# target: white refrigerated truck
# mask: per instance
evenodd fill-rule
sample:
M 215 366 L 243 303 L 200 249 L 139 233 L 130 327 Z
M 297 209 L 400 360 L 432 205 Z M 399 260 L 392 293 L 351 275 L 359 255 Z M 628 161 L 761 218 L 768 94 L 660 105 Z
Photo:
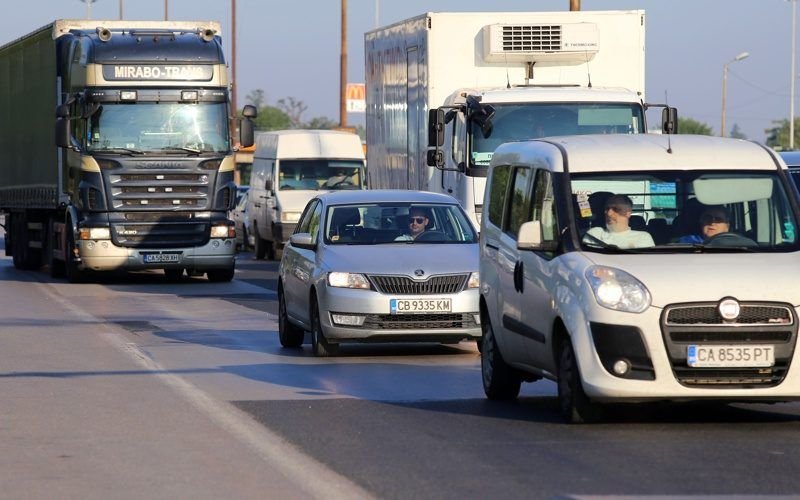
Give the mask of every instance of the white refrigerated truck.
M 545 136 L 602 133 L 646 133 L 644 93 L 645 71 L 645 14 L 643 10 L 613 11 L 428 13 L 365 33 L 367 108 L 366 118 L 368 185 L 372 188 L 403 188 L 447 193 L 458 199 L 476 223 L 480 221 L 486 172 L 494 150 L 501 143 Z M 668 108 L 662 115 L 662 131 L 676 131 L 676 110 Z

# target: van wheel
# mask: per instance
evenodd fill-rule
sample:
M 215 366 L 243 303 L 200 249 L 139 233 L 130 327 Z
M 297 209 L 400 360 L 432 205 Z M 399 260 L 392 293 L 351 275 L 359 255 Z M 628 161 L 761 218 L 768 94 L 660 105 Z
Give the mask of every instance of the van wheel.
M 599 404 L 593 403 L 584 392 L 577 362 L 570 339 L 566 338 L 562 343 L 558 371 L 558 397 L 562 415 L 568 423 L 590 423 L 602 420 L 604 413 L 603 409 Z
M 517 371 L 505 362 L 499 349 L 491 324 L 487 317 L 484 321 L 483 344 L 481 351 L 481 368 L 484 391 L 489 400 L 512 400 L 517 398 L 519 394 L 522 380 Z
M 294 325 L 289 321 L 287 312 L 283 288 L 280 284 L 278 290 L 279 312 L 278 316 L 279 336 L 280 343 L 283 347 L 294 348 L 301 346 L 304 339 L 304 330 Z
M 312 348 L 313 354 L 317 357 L 326 357 L 338 355 L 338 344 L 330 343 L 326 339 L 322 330 L 319 309 L 316 299 L 312 300 L 312 333 Z
M 256 224 L 254 222 L 253 226 L 254 248 L 254 255 L 255 259 L 259 260 L 263 260 L 267 252 L 267 244 L 268 242 L 262 239 Z

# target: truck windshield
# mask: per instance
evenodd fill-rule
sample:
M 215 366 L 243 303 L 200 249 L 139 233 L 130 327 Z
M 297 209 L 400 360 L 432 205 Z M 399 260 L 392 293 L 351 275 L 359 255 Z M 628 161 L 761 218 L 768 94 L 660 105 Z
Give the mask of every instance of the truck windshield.
M 470 156 L 473 167 L 488 166 L 494 151 L 500 144 L 549 136 L 620 133 L 625 134 L 645 133 L 643 111 L 640 105 L 628 103 L 513 103 L 511 104 L 492 104 L 495 110 L 489 127 L 482 127 L 473 122 L 470 126 L 472 140 Z
M 751 252 L 798 251 L 798 229 L 796 216 L 789 202 L 793 187 L 783 182 L 776 172 L 758 171 L 640 171 L 642 172 L 590 173 L 571 174 L 571 188 L 576 227 L 581 244 L 585 250 L 602 252 L 634 249 L 638 252 L 682 252 L 733 251 Z
M 89 151 L 122 150 L 145 152 L 172 150 L 196 152 L 226 152 L 230 149 L 226 103 L 140 103 L 133 104 L 102 103 L 92 115 L 87 133 L 87 147 Z
M 304 159 L 298 160 L 290 160 L 284 159 L 279 162 L 279 190 L 343 190 L 362 189 L 364 166 L 363 162 L 359 160 Z

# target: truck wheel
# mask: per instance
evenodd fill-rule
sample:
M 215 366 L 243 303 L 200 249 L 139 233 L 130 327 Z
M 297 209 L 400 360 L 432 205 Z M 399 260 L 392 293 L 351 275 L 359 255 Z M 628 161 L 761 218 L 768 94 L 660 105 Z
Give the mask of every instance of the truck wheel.
M 590 423 L 600 421 L 604 414 L 603 408 L 598 404 L 592 402 L 584 392 L 577 362 L 570 339 L 566 338 L 562 343 L 558 371 L 558 397 L 562 415 L 567 422 L 576 424 L 581 423 Z
M 492 326 L 487 317 L 484 321 L 483 344 L 481 351 L 481 368 L 484 391 L 489 400 L 512 400 L 517 398 L 520 391 L 522 379 L 515 369 L 508 365 L 503 358 L 496 341 Z
M 315 297 L 312 301 L 311 309 L 312 315 L 312 348 L 313 354 L 317 357 L 324 357 L 335 356 L 338 352 L 338 344 L 330 343 L 326 339 L 322 330 L 319 308 Z
M 256 225 L 253 224 L 254 250 L 254 255 L 255 259 L 259 260 L 263 260 L 267 252 L 267 242 L 261 238 L 260 234 Z
M 71 229 L 71 224 L 67 224 L 66 231 L 67 231 L 65 255 L 65 273 L 67 280 L 71 283 L 79 283 L 83 281 L 84 273 L 78 268 L 78 264 L 74 252 L 75 244 L 74 235 Z
M 302 345 L 304 338 L 304 330 L 294 325 L 289 321 L 287 313 L 284 293 L 282 285 L 279 285 L 278 291 L 279 311 L 278 317 L 279 329 L 279 339 L 282 346 L 289 348 L 295 348 Z
M 224 269 L 211 269 L 206 272 L 207 277 L 210 282 L 230 282 L 233 278 L 235 273 L 235 269 L 233 265 L 228 268 Z

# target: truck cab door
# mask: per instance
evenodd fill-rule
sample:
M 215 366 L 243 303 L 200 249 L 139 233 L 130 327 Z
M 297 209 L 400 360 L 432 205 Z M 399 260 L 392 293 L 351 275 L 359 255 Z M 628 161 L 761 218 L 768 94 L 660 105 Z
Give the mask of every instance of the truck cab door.
M 443 150 L 444 162 L 444 168 L 446 169 L 441 171 L 442 177 L 442 188 L 443 192 L 449 194 L 455 198 L 464 206 L 465 199 L 465 191 L 464 176 L 463 172 L 458 170 L 460 164 L 466 165 L 466 128 L 464 114 L 460 112 L 445 126 L 445 142 Z

